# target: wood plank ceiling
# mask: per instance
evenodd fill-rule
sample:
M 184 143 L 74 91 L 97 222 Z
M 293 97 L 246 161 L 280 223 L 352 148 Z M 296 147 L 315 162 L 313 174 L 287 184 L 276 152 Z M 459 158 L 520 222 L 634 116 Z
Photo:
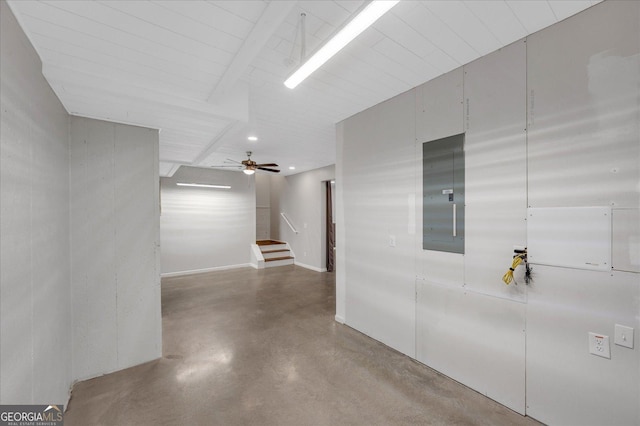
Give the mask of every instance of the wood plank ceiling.
M 599 1 L 562 0 L 428 1 L 404 0 L 296 89 L 287 89 L 282 83 L 300 62 L 300 13 L 306 13 L 306 52 L 312 52 L 361 7 L 364 1 L 206 1 L 202 0 L 118 1 L 46 1 L 10 0 L 9 4 L 42 60 L 44 76 L 70 114 L 160 129 L 160 174 L 171 175 L 182 164 L 206 167 L 222 163 L 228 158 L 242 160 L 249 149 L 257 162 L 278 162 L 286 175 L 335 163 L 335 123 L 376 104 L 588 8 Z M 246 140 L 249 134 L 260 138 L 256 142 Z

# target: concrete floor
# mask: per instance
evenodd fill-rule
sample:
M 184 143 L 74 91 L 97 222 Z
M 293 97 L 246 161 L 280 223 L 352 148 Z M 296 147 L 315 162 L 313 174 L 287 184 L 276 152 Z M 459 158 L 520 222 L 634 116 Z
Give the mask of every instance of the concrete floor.
M 265 270 L 239 269 L 162 280 L 163 358 L 152 362 L 76 384 L 65 417 L 65 425 L 422 425 L 531 425 L 539 423 L 516 413 L 348 327 L 335 322 L 335 275 L 320 273 L 294 266 L 284 266 Z

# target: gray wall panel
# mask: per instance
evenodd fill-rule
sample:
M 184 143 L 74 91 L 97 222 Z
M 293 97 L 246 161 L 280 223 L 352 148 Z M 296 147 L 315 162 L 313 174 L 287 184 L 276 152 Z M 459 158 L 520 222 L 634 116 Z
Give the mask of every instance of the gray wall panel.
M 158 160 L 158 132 L 154 130 L 72 116 L 71 121 L 71 255 L 74 315 L 74 355 L 73 364 L 74 378 L 83 379 L 139 364 L 161 356 L 161 325 L 157 252 L 159 227 Z
M 41 62 L 6 3 L 1 0 L 0 10 L 0 178 L 0 404 L 66 403 L 71 382 L 71 315 L 69 249 L 68 115 L 41 74 Z

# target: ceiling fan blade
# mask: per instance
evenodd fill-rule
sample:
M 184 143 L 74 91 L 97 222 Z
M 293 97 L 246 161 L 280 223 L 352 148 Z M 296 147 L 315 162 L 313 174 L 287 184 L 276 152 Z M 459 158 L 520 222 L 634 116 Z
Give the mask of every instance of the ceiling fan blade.
M 278 173 L 281 171 L 279 170 L 278 170 L 267 168 L 261 167 L 257 167 L 257 169 L 271 172 Z
M 279 167 L 278 164 L 272 163 L 266 163 L 264 164 L 258 164 L 255 166 L 262 167 Z

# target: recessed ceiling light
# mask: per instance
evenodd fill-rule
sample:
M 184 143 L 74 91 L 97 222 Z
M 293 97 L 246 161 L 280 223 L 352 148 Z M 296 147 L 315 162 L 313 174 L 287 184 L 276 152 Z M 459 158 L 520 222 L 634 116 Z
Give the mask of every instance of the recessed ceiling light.
M 291 166 L 290 165 L 289 170 L 295 170 L 295 166 Z
M 249 136 L 247 139 L 250 141 L 256 141 L 259 139 L 255 136 Z

